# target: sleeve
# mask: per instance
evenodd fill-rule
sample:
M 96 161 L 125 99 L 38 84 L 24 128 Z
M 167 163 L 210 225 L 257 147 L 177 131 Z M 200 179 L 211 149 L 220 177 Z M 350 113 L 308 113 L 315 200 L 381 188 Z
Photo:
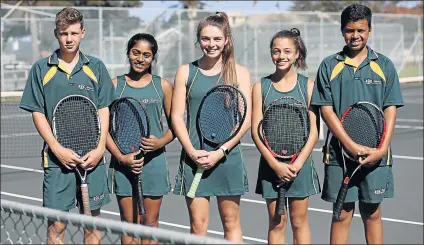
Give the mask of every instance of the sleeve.
M 38 65 L 34 64 L 31 69 L 25 86 L 21 101 L 19 106 L 20 108 L 29 112 L 39 112 L 45 114 L 45 108 L 42 80 L 41 75 L 41 71 Z
M 329 78 L 325 61 L 323 61 L 320 66 L 318 70 L 315 82 L 311 100 L 311 105 L 319 105 L 317 106 L 326 105 L 333 105 L 333 101 L 331 91 Z
M 98 110 L 102 108 L 107 107 L 111 104 L 114 99 L 114 87 L 111 79 L 106 67 L 105 67 L 104 63 L 100 61 L 99 64 L 99 83 L 98 106 L 97 104 Z
M 389 60 L 386 65 L 385 68 L 386 80 L 386 84 L 384 92 L 383 107 L 384 108 L 391 106 L 401 107 L 405 104 L 404 103 L 401 91 L 400 84 L 397 72 L 392 62 Z

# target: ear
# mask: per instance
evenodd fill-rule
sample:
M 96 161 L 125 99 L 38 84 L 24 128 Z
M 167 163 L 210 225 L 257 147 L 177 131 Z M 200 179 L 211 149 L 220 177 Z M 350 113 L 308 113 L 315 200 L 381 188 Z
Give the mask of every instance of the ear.
M 229 37 L 226 37 L 225 40 L 225 44 L 223 45 L 227 45 L 229 41 Z
M 82 32 L 82 40 L 84 38 L 85 34 L 85 28 L 83 28 L 81 32 Z

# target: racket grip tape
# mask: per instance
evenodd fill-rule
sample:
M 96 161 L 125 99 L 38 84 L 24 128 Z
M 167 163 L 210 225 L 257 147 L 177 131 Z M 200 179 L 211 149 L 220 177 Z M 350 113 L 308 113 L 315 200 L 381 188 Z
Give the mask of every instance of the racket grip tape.
M 142 185 L 141 174 L 135 176 L 135 181 L 137 189 L 137 193 L 138 209 L 139 215 L 145 215 L 146 213 L 144 205 L 144 198 L 143 194 Z
M 89 199 L 88 186 L 85 182 L 84 184 L 81 184 L 81 197 L 82 201 L 83 209 L 84 214 L 87 215 L 91 216 L 91 212 Z
M 187 194 L 187 197 L 194 198 L 199 184 L 202 177 L 204 171 L 203 169 L 198 167 L 189 191 Z
M 340 187 L 336 202 L 334 205 L 333 215 L 333 219 L 339 220 L 338 219 L 340 218 L 341 212 L 343 208 L 344 201 L 345 201 L 348 189 L 349 181 L 345 179 L 345 181 L 343 181 L 341 188 Z
M 285 185 L 279 187 L 278 197 L 276 205 L 276 209 L 275 211 L 277 215 L 285 215 L 285 208 L 286 190 Z

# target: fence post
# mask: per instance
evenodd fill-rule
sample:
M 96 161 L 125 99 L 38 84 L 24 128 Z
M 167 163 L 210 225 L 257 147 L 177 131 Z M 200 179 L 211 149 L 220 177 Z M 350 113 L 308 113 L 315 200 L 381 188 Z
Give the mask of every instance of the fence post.
M 99 56 L 100 60 L 104 61 L 103 48 L 103 9 L 101 6 L 99 9 L 99 42 Z

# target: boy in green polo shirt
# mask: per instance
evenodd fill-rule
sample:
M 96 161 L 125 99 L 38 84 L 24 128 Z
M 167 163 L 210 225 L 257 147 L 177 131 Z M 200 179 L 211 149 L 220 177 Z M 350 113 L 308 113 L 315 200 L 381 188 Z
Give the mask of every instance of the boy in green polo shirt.
M 368 7 L 358 4 L 354 4 L 347 7 L 341 14 L 341 29 L 346 45 L 341 52 L 325 58 L 320 65 L 317 76 L 311 104 L 319 106 L 323 117 L 329 129 L 335 136 L 331 140 L 327 139 L 324 147 L 325 177 L 322 195 L 322 199 L 329 202 L 335 203 L 343 178 L 343 163 L 339 141 L 354 155 L 367 156 L 359 162 L 363 167 L 352 179 L 343 208 L 340 220 L 332 220 L 330 239 L 331 244 L 344 244 L 348 242 L 349 229 L 355 207 L 355 202 L 359 200 L 359 208 L 365 229 L 366 243 L 383 244 L 383 233 L 381 217 L 381 203 L 384 198 L 392 198 L 394 194 L 393 185 L 392 162 L 390 144 L 395 124 L 397 108 L 403 106 L 403 100 L 396 70 L 390 59 L 374 51 L 366 44 L 371 31 L 371 11 Z M 386 143 L 379 149 L 370 149 L 355 143 L 349 138 L 341 126 L 340 119 L 344 111 L 351 105 L 359 101 L 369 101 L 380 107 L 384 112 L 387 129 Z M 347 157 L 345 164 L 349 165 Z
M 80 43 L 85 34 L 82 14 L 74 8 L 65 8 L 56 15 L 56 27 L 54 33 L 59 43 L 60 48 L 51 55 L 36 62 L 31 69 L 23 95 L 20 107 L 32 113 L 34 123 L 45 143 L 42 157 L 44 170 L 43 193 L 43 206 L 64 211 L 68 211 L 75 206 L 75 198 L 80 204 L 79 179 L 74 168 L 78 165 L 88 171 L 87 179 L 90 199 L 90 205 L 93 216 L 99 216 L 101 207 L 110 202 L 107 186 L 107 179 L 105 166 L 103 160 L 106 138 L 109 125 L 109 112 L 108 107 L 112 100 L 114 91 L 111 79 L 103 62 L 93 57 L 84 55 L 79 49 Z M 81 158 L 75 152 L 60 145 L 53 135 L 51 125 L 54 108 L 59 101 L 66 96 L 76 94 L 83 95 L 89 98 L 96 104 L 101 122 L 101 135 L 97 148 Z M 59 243 L 64 244 L 64 232 L 67 225 L 59 221 L 49 222 L 47 243 Z M 85 243 L 90 244 L 99 244 L 101 237 L 100 231 L 94 230 L 85 230 Z

